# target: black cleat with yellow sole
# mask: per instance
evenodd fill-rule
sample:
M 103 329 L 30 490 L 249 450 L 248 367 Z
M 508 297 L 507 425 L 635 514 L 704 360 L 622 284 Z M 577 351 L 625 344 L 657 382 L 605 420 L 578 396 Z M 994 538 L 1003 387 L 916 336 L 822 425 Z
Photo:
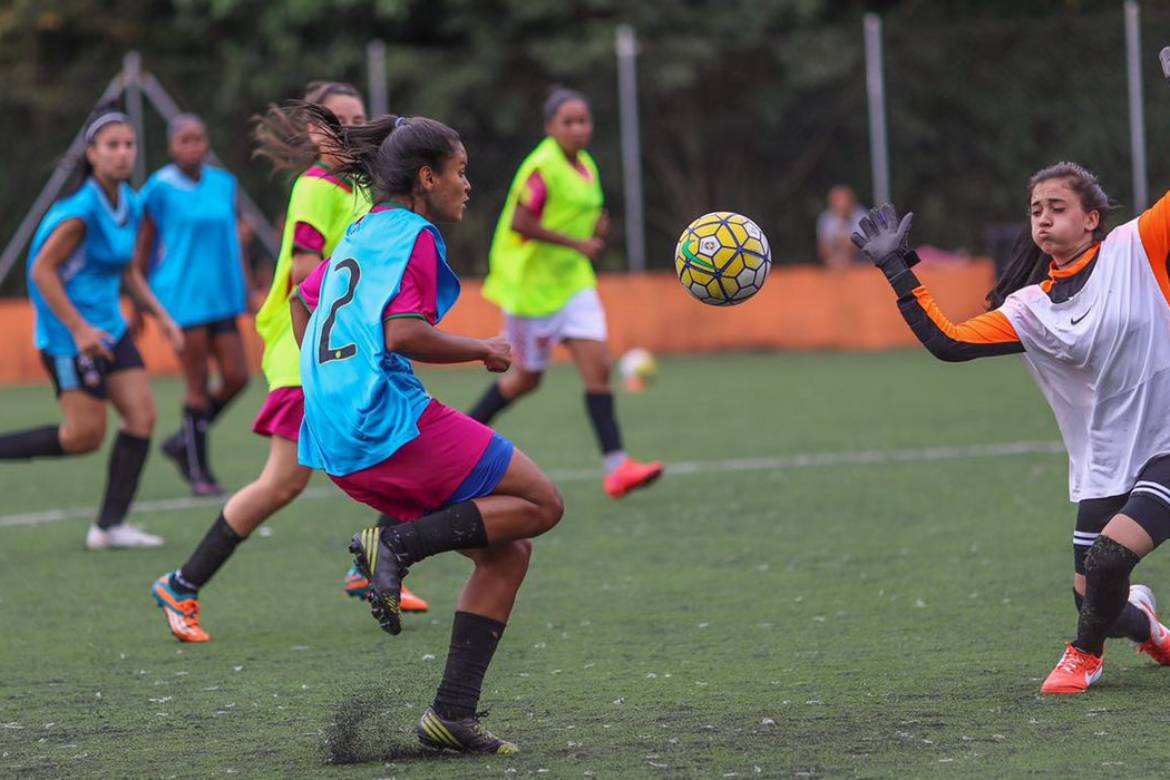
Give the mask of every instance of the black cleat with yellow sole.
M 367 596 L 373 615 L 383 629 L 394 636 L 401 632 L 401 595 L 402 581 L 407 572 L 406 568 L 401 566 L 393 549 L 383 542 L 380 527 L 371 527 L 358 532 L 353 537 L 348 550 L 353 554 L 356 567 L 369 582 L 369 591 Z
M 520 749 L 516 744 L 497 738 L 481 724 L 477 716 L 454 720 L 447 720 L 440 717 L 432 707 L 428 707 L 417 725 L 417 734 L 420 741 L 424 746 L 439 750 L 446 749 L 467 753 L 510 755 L 519 753 Z

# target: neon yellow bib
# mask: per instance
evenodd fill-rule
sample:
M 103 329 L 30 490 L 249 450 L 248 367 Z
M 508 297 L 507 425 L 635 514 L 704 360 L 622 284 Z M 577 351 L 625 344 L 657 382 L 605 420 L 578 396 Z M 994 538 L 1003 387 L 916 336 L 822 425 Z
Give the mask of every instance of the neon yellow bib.
M 512 316 L 541 317 L 557 313 L 576 293 L 596 286 L 596 277 L 590 260 L 581 253 L 567 247 L 525 238 L 511 228 L 519 199 L 531 174 L 538 170 L 547 188 L 548 195 L 539 221 L 543 228 L 580 240 L 591 239 L 603 209 L 604 199 L 597 167 L 592 157 L 584 150 L 577 155 L 591 175 L 588 179 L 573 167 L 553 137 L 546 137 L 522 163 L 512 183 L 491 244 L 488 275 L 483 290 L 484 296 Z
M 264 343 L 262 366 L 270 391 L 280 388 L 300 386 L 299 351 L 293 332 L 288 300 L 292 291 L 291 276 L 296 222 L 306 222 L 325 237 L 323 256 L 328 257 L 351 223 L 371 208 L 371 202 L 367 193 L 335 177 L 318 163 L 296 179 L 290 198 L 279 256 L 269 294 L 256 316 L 256 328 Z

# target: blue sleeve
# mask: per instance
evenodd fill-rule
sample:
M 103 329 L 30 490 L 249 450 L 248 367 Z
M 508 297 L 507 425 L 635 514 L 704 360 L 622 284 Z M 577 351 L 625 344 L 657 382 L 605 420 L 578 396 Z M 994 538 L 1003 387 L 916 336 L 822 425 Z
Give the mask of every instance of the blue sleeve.
M 165 197 L 164 188 L 156 171 L 148 180 L 137 194 L 138 200 L 141 207 L 143 216 L 149 216 L 156 225 L 165 219 Z

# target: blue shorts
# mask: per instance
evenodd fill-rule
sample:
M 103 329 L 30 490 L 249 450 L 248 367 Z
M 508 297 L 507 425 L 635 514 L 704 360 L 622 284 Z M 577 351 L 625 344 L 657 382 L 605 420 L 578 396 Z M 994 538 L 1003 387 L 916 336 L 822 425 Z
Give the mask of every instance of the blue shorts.
M 498 433 L 494 433 L 484 453 L 468 475 L 445 502 L 444 507 L 451 506 L 475 498 L 493 494 L 509 468 L 515 447 L 513 443 Z

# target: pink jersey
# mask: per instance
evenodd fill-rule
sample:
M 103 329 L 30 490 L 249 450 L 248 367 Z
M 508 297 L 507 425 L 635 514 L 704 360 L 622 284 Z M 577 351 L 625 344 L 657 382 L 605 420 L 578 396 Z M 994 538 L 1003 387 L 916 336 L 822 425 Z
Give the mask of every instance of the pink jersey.
M 434 237 L 429 231 L 422 231 L 417 238 L 399 287 L 399 292 L 384 310 L 383 319 L 398 317 L 419 317 L 434 325 L 437 319 L 437 289 L 438 255 Z M 321 284 L 329 263 L 321 263 L 300 285 L 298 295 L 310 311 L 315 310 L 319 300 Z

